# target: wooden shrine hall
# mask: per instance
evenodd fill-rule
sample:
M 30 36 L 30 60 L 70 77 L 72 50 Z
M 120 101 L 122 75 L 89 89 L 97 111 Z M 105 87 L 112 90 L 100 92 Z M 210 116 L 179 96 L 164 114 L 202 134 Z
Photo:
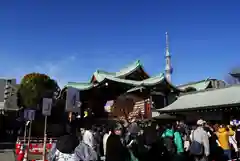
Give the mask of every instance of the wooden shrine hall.
M 157 108 L 163 108 L 168 102 L 168 96 L 174 93 L 178 94 L 180 91 L 167 80 L 164 74 L 159 74 L 155 76 L 150 77 L 145 71 L 140 61 L 138 60 L 117 72 L 113 73 L 100 70 L 97 70 L 92 76 L 89 82 L 83 83 L 71 82 L 66 85 L 63 91 L 70 87 L 77 88 L 80 92 L 80 97 L 82 104 L 82 110 L 91 109 L 95 117 L 100 117 L 123 118 L 127 119 L 134 118 L 140 119 L 147 118 L 151 118 L 152 113 L 151 112 L 153 102 L 158 105 Z M 109 102 L 106 110 L 106 104 L 108 101 L 112 101 L 111 107 L 109 107 Z

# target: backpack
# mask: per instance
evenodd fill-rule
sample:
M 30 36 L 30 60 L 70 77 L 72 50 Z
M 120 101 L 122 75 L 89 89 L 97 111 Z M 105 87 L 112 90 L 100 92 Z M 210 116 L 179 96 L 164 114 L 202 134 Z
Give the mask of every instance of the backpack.
M 203 153 L 203 145 L 200 143 L 194 140 L 194 132 L 193 130 L 192 137 L 192 141 L 189 148 L 190 154 L 197 156 L 199 156 L 203 155 L 204 151 Z
M 176 153 L 177 150 L 175 149 L 177 149 L 174 141 L 174 135 L 172 136 L 166 136 L 163 138 L 163 142 L 164 146 L 168 152 L 172 154 Z

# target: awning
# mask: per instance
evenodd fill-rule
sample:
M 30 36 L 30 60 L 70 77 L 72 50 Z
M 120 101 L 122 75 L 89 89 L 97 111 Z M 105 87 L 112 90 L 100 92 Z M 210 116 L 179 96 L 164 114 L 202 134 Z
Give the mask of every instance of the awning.
M 187 94 L 181 96 L 175 101 L 171 104 L 164 108 L 158 110 L 158 111 L 165 112 L 185 111 L 189 110 L 202 109 L 200 108 L 224 107 L 238 105 L 240 105 L 240 85 L 233 85 L 235 86 L 230 86 L 223 88 L 206 90 L 193 93 Z

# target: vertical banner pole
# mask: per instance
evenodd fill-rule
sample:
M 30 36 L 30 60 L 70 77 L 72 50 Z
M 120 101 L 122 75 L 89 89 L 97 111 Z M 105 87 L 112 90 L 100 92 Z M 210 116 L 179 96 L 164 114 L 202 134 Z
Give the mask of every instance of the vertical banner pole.
M 43 149 L 42 160 L 45 161 L 46 159 L 46 152 L 47 154 L 46 150 L 47 134 L 47 117 L 51 115 L 52 103 L 52 99 L 50 98 L 43 98 L 42 113 L 45 117 L 44 130 L 44 138 Z
M 27 122 L 25 123 L 24 134 L 24 147 L 26 145 L 26 141 L 27 129 Z
M 46 156 L 46 148 L 47 136 L 47 132 L 46 134 L 47 128 L 47 116 L 45 116 L 45 120 L 44 131 L 44 139 L 43 150 L 43 154 L 42 158 L 44 158 L 41 160 L 45 161 L 46 159 L 45 160 Z
M 27 161 L 28 157 L 29 150 L 30 146 L 31 135 L 32 125 L 32 121 L 34 120 L 35 116 L 35 110 L 30 110 L 30 109 L 28 110 L 24 110 L 24 116 L 25 120 L 28 120 L 25 125 L 24 140 L 24 148 L 28 148 L 26 149 L 25 150 L 24 159 L 22 160 Z M 28 138 L 27 147 L 25 143 L 26 139 L 27 131 L 26 133 L 27 129 L 28 123 L 30 124 L 29 127 L 28 136 Z
M 27 160 L 28 156 L 30 143 L 31 137 L 32 123 L 32 121 L 30 121 L 30 124 L 29 127 L 30 125 L 29 129 L 28 138 L 27 149 L 26 154 L 26 158 L 23 158 Z
M 153 102 L 152 95 L 150 95 L 149 104 L 149 108 L 148 106 L 149 110 L 148 113 L 149 111 L 149 118 L 152 118 L 152 114 Z

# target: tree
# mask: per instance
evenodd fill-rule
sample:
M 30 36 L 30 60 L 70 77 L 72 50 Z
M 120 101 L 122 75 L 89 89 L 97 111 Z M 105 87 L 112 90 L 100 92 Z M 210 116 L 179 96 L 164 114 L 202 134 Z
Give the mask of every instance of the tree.
M 26 108 L 33 108 L 37 109 L 37 105 L 41 105 L 42 99 L 43 98 L 51 98 L 53 97 L 55 92 L 58 92 L 60 88 L 59 87 L 56 81 L 52 79 L 48 76 L 44 74 L 36 73 L 32 73 L 25 75 L 21 81 L 18 91 L 18 102 L 19 106 Z

